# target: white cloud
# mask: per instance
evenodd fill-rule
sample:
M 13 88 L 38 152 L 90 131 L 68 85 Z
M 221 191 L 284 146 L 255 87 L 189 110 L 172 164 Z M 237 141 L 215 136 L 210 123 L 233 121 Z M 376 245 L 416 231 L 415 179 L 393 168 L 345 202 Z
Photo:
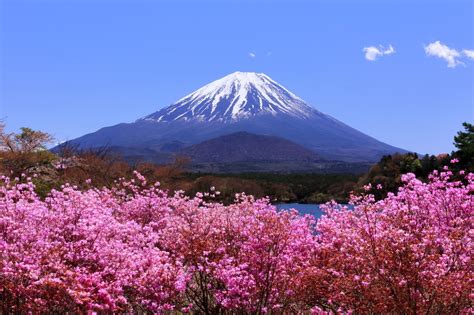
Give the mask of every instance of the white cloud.
M 254 52 L 250 52 L 249 51 L 248 56 L 253 59 L 254 58 L 256 58 L 256 54 Z
M 465 49 L 462 51 L 465 56 L 471 59 L 474 59 L 474 50 L 469 50 Z
M 53 147 L 64 143 L 68 140 L 64 140 L 58 139 L 60 140 L 56 140 L 54 143 Z
M 462 55 L 455 49 L 451 48 L 446 45 L 442 44 L 439 40 L 435 42 L 431 43 L 424 47 L 426 55 L 433 56 L 443 59 L 447 62 L 447 67 L 454 68 L 459 65 L 464 65 L 459 59 Z
M 395 53 L 395 48 L 391 45 L 386 49 L 382 46 L 381 45 L 378 47 L 373 46 L 365 47 L 363 49 L 364 54 L 365 52 L 365 58 L 370 61 L 375 61 L 379 57 L 385 55 L 389 55 Z
M 390 47 L 386 49 L 383 53 L 385 55 L 389 55 L 395 53 L 395 50 L 393 46 L 391 45 L 388 46 Z

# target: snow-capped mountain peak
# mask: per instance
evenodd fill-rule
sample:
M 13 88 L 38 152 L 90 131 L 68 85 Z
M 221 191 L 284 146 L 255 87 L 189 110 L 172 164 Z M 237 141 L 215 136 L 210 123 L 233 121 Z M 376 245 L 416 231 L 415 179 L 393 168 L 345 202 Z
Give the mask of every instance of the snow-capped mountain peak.
M 199 121 L 217 121 L 230 122 L 262 115 L 286 115 L 304 119 L 313 116 L 318 112 L 308 105 L 301 99 L 263 73 L 245 72 L 234 72 L 222 78 L 212 82 L 204 86 L 179 100 L 175 103 L 142 119 L 161 122 L 198 120 Z
M 313 108 L 282 86 L 263 73 L 236 72 L 208 84 L 181 99 L 172 105 L 132 123 L 124 123 L 107 127 L 68 142 L 74 147 L 83 149 L 107 146 L 113 147 L 130 161 L 150 161 L 161 164 L 167 163 L 176 156 L 184 153 L 191 154 L 199 149 L 208 160 L 201 160 L 206 166 L 198 170 L 213 169 L 211 165 L 218 161 L 224 165 L 242 158 L 261 161 L 262 157 L 286 157 L 296 161 L 295 152 L 306 161 L 314 159 L 294 146 L 289 146 L 279 141 L 268 141 L 259 137 L 264 136 L 277 137 L 316 152 L 317 156 L 327 160 L 354 162 L 378 161 L 383 155 L 406 151 L 383 143 Z M 272 164 L 263 163 L 258 169 L 268 171 Z M 264 151 L 269 146 L 278 151 L 279 155 Z M 238 137 L 224 138 L 219 137 L 238 133 Z M 284 170 L 289 170 L 291 164 L 283 164 Z M 241 135 L 242 131 L 252 136 Z M 236 155 L 235 150 L 244 150 Z M 192 146 L 192 151 L 185 151 Z M 226 170 L 234 170 L 233 166 Z

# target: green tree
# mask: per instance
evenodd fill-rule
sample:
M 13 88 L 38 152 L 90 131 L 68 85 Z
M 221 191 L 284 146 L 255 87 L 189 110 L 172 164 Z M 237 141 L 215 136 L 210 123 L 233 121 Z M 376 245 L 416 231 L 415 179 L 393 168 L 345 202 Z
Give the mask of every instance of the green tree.
M 21 133 L 5 133 L 3 123 L 0 127 L 0 164 L 2 171 L 14 177 L 19 177 L 23 174 L 28 174 L 34 169 L 45 165 L 49 165 L 55 159 L 55 155 L 48 151 L 46 147 L 53 140 L 52 136 L 44 132 L 33 130 L 29 128 L 21 128 Z
M 454 144 L 458 151 L 453 152 L 453 156 L 459 159 L 459 167 L 470 171 L 474 171 L 474 125 L 466 122 L 463 122 L 464 131 L 459 131 L 454 138 Z

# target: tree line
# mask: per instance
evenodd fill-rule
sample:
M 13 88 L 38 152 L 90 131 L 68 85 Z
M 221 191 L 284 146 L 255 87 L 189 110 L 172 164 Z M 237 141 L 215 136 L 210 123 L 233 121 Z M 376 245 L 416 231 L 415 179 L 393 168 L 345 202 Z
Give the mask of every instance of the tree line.
M 371 183 L 370 191 L 378 199 L 384 198 L 390 192 L 396 192 L 401 185 L 401 175 L 411 171 L 419 178 L 426 181 L 433 170 L 441 171 L 453 159 L 460 161 L 453 167 L 474 172 L 474 126 L 466 122 L 454 138 L 455 151 L 448 154 L 418 156 L 416 153 L 398 154 L 384 156 L 379 162 L 373 165 L 367 173 L 361 175 L 349 174 L 323 174 L 309 173 L 299 174 L 265 173 L 211 174 L 191 173 L 187 171 L 188 159 L 180 156 L 172 163 L 165 165 L 146 163 L 129 164 L 105 147 L 92 150 L 80 150 L 74 147 L 64 146 L 54 153 L 46 148 L 53 142 L 53 137 L 45 132 L 24 128 L 17 133 L 6 133 L 4 124 L 0 124 L 0 173 L 13 179 L 24 180 L 31 177 L 40 195 L 44 197 L 53 189 L 57 189 L 67 183 L 83 188 L 92 186 L 99 187 L 110 187 L 120 178 L 132 178 L 135 170 L 141 173 L 150 182 L 160 181 L 163 189 L 171 191 L 183 190 L 187 195 L 192 196 L 199 192 L 207 192 L 212 187 L 216 187 L 221 193 L 216 199 L 221 202 L 232 203 L 236 193 L 245 192 L 258 198 L 268 196 L 272 202 L 324 203 L 331 200 L 345 203 L 353 192 L 361 192 Z

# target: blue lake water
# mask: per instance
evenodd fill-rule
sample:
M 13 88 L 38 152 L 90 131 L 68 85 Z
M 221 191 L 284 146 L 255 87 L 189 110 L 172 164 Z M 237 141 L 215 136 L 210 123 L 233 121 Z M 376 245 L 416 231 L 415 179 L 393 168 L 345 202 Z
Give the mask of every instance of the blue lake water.
M 310 214 L 318 218 L 323 214 L 321 210 L 320 209 L 320 205 L 318 204 L 306 204 L 292 203 L 289 203 L 285 204 L 276 204 L 275 206 L 280 210 L 285 209 L 289 209 L 293 208 L 297 210 L 298 210 L 299 213 L 304 214 Z
M 321 217 L 323 213 L 321 209 L 319 204 L 309 204 L 291 203 L 288 203 L 284 204 L 276 204 L 277 209 L 280 210 L 295 208 L 300 214 L 310 214 L 317 218 Z M 349 209 L 353 209 L 355 207 L 352 205 L 347 205 Z

